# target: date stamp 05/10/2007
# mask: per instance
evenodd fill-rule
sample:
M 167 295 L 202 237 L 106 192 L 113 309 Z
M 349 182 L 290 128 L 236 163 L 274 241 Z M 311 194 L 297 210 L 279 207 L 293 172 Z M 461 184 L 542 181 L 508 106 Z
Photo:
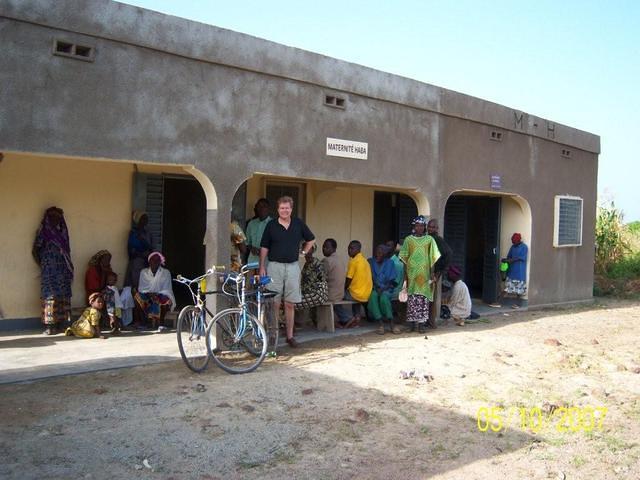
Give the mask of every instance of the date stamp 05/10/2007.
M 579 407 L 559 407 L 546 411 L 539 407 L 530 408 L 513 406 L 508 408 L 497 406 L 491 407 L 480 407 L 477 412 L 477 427 L 480 432 L 498 432 L 511 426 L 536 433 L 540 433 L 550 428 L 560 432 L 590 432 L 596 429 L 602 430 L 603 423 L 608 411 L 608 407 L 593 407 L 589 406 Z

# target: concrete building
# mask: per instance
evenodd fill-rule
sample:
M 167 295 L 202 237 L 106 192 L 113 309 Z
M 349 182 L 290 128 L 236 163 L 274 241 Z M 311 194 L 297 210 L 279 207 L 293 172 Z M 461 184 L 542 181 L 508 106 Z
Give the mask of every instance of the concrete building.
M 498 290 L 497 262 L 509 249 L 511 233 L 519 230 L 529 247 L 529 306 L 588 300 L 592 294 L 597 167 L 600 137 L 514 109 L 427 84 L 227 30 L 106 0 L 0 0 L 0 216 L 0 328 L 15 328 L 39 317 L 39 271 L 29 251 L 44 209 L 53 204 L 65 209 L 76 272 L 73 303 L 81 306 L 85 264 L 95 251 L 105 248 L 113 252 L 113 267 L 122 274 L 126 267 L 126 243 L 132 208 L 147 209 L 172 273 L 196 274 L 210 264 L 229 261 L 229 217 L 250 218 L 255 199 L 289 193 L 295 197 L 297 212 L 309 224 L 319 240 L 334 236 L 345 261 L 348 240 L 361 239 L 367 255 L 378 241 L 406 236 L 410 218 L 419 212 L 439 219 L 474 295 L 491 302 Z

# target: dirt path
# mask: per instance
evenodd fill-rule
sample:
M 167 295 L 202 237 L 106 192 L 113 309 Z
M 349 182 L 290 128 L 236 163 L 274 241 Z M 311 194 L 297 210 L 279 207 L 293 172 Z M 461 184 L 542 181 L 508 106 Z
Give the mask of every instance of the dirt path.
M 277 359 L 268 359 L 254 375 L 230 376 L 212 367 L 203 375 L 190 374 L 179 362 L 54 379 L 30 384 L 0 386 L 0 449 L 3 453 L 0 477 L 11 479 L 87 478 L 98 479 L 279 479 L 283 478 L 360 479 L 485 479 L 640 478 L 640 303 L 612 302 L 588 308 L 515 313 L 461 328 L 447 326 L 425 336 L 413 334 L 343 338 L 317 343 L 294 352 L 285 349 Z M 560 431 L 564 406 L 589 417 L 587 406 L 608 408 L 606 416 L 596 418 L 596 428 L 588 432 L 575 420 L 576 431 Z M 493 412 L 509 427 L 481 432 L 477 413 L 482 408 L 503 407 Z M 521 413 L 535 413 L 538 406 L 547 420 L 537 432 L 521 424 Z

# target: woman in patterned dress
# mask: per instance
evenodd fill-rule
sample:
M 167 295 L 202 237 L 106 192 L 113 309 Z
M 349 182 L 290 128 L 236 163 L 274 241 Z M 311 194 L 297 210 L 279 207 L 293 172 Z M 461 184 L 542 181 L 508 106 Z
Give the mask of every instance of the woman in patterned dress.
M 138 288 L 134 298 L 139 308 L 137 309 L 138 315 L 137 327 L 141 327 L 150 319 L 153 328 L 158 328 L 160 332 L 164 326 L 164 318 L 167 312 L 174 308 L 176 304 L 175 298 L 172 287 L 171 273 L 164 267 L 165 263 L 165 257 L 159 252 L 156 251 L 151 253 L 147 259 L 149 266 L 141 271 Z
M 399 257 L 405 265 L 405 279 L 408 296 L 407 305 L 407 322 L 411 322 L 411 330 L 414 331 L 417 325 L 419 333 L 424 333 L 426 329 L 426 323 L 429 317 L 430 303 L 433 299 L 433 266 L 441 256 L 434 238 L 426 234 L 426 227 L 427 221 L 424 216 L 420 215 L 412 221 L 413 233 L 405 238 Z
M 298 310 L 307 309 L 321 305 L 327 302 L 328 296 L 328 285 L 325 271 L 320 260 L 313 256 L 317 248 L 315 244 L 305 255 L 305 264 L 301 272 L 301 287 L 302 301 L 294 306 Z
M 48 335 L 55 334 L 60 329 L 70 322 L 72 286 L 74 268 L 71 260 L 69 236 L 67 227 L 62 209 L 53 206 L 47 209 L 36 235 L 32 251 L 33 256 L 41 270 L 41 285 L 42 319 L 45 329 L 44 333 Z

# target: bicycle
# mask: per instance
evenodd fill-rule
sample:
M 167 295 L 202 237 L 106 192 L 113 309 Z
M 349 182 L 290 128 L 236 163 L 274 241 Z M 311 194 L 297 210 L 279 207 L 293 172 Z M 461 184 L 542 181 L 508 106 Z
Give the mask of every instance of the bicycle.
M 275 357 L 279 339 L 279 330 L 278 313 L 274 312 L 271 300 L 276 296 L 275 292 L 266 291 L 266 285 L 272 280 L 268 277 L 261 277 L 255 276 L 252 280 L 252 284 L 256 286 L 256 291 L 247 294 L 247 296 L 256 296 L 256 301 L 248 301 L 248 307 L 251 313 L 253 313 L 266 330 L 268 341 L 267 356 Z
M 225 266 L 214 266 L 201 276 L 191 279 L 179 275 L 173 280 L 186 286 L 190 291 L 194 304 L 186 306 L 181 310 L 177 320 L 177 338 L 179 350 L 182 358 L 188 368 L 197 373 L 204 371 L 208 365 L 209 359 L 206 343 L 206 334 L 209 323 L 208 318 L 213 318 L 214 314 L 206 307 L 205 299 L 207 294 L 225 293 L 221 291 L 205 291 L 204 279 L 214 274 L 219 270 L 223 270 Z
M 220 368 L 231 374 L 249 373 L 255 370 L 264 360 L 270 342 L 263 324 L 267 319 L 263 306 L 265 295 L 265 287 L 271 280 L 267 277 L 261 277 L 255 286 L 257 290 L 248 294 L 246 290 L 246 278 L 248 271 L 259 267 L 256 262 L 242 267 L 239 273 L 232 272 L 228 275 L 221 290 L 228 295 L 235 295 L 239 306 L 225 309 L 217 313 L 207 327 L 206 336 L 206 342 L 208 354 Z M 228 292 L 228 286 L 231 282 L 235 283 L 235 292 Z M 247 297 L 256 294 L 256 303 L 248 301 Z M 251 309 L 255 309 L 256 314 L 252 313 Z

